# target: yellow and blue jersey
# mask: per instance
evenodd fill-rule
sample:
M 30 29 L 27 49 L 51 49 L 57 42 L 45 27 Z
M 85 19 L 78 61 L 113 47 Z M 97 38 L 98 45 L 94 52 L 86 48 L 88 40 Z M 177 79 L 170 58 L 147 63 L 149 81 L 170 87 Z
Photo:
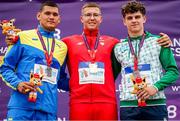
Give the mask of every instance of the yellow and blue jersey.
M 46 60 L 42 44 L 37 34 L 37 29 L 32 29 L 34 30 L 29 30 L 20 32 L 19 34 L 19 38 L 18 42 L 14 45 L 8 48 L 8 50 L 6 54 L 0 67 L 0 73 L 2 77 L 4 82 L 13 89 L 13 90 L 8 106 L 8 108 L 20 108 L 36 110 L 41 110 L 46 112 L 55 113 L 57 112 L 57 88 L 65 90 L 69 90 L 69 79 L 66 77 L 65 68 L 66 63 L 65 63 L 67 51 L 67 47 L 65 43 L 61 41 L 55 39 L 55 45 L 51 67 L 53 68 L 52 75 L 54 74 L 54 78 L 49 78 L 45 81 L 46 80 L 42 80 L 42 86 L 40 86 L 40 87 L 43 92 L 43 94 L 39 94 L 39 91 L 37 94 L 37 99 L 36 103 L 32 103 L 28 101 L 28 94 L 23 94 L 18 92 L 16 89 L 19 83 L 25 81 L 29 81 L 30 79 L 30 74 L 32 71 L 37 74 L 38 70 L 37 68 L 39 65 L 43 68 L 46 67 Z M 51 44 L 54 36 L 54 32 L 49 32 L 45 31 L 39 24 L 38 29 L 41 34 L 48 52 L 49 53 L 50 53 L 52 44 Z

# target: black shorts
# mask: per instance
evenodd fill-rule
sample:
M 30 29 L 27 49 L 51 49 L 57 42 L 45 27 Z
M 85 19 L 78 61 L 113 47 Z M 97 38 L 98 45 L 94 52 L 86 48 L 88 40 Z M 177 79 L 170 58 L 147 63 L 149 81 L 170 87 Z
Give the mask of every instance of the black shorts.
M 160 105 L 158 106 L 154 106 L 138 107 L 121 107 L 120 110 L 120 120 L 123 121 L 137 121 L 144 120 L 142 121 L 150 120 L 148 121 L 153 120 L 160 121 L 166 121 L 168 120 L 168 116 L 167 107 L 164 105 Z

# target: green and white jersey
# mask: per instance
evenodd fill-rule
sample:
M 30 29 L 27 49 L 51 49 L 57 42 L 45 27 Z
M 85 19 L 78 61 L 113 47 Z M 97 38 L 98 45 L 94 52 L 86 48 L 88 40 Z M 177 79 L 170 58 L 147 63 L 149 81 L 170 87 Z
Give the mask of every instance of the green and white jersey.
M 148 86 L 152 85 L 159 90 L 157 94 L 153 96 L 150 97 L 149 100 L 161 100 L 154 103 L 153 101 L 147 101 L 147 105 L 165 104 L 165 95 L 163 89 L 170 84 L 176 80 L 178 76 L 178 72 L 176 64 L 172 53 L 170 49 L 171 48 L 164 48 L 160 46 L 157 42 L 158 36 L 153 35 L 148 32 L 146 32 L 146 36 L 138 58 L 138 68 L 140 72 L 141 77 L 146 80 L 146 82 Z M 133 95 L 132 93 L 134 89 L 134 84 L 131 78 L 130 78 L 133 73 L 134 65 L 134 60 L 133 56 L 130 51 L 130 48 L 128 43 L 128 39 L 126 39 L 122 41 L 123 42 L 117 44 L 114 49 L 114 53 L 117 60 L 121 65 L 121 73 L 122 77 L 121 84 L 120 98 L 121 102 L 121 106 L 137 106 L 137 97 L 134 93 Z M 139 50 L 139 44 L 141 40 L 142 36 L 139 37 L 131 38 L 131 40 L 135 53 L 137 54 Z M 167 73 L 168 69 L 169 66 L 174 66 L 170 68 L 175 71 L 171 71 L 173 75 L 166 75 L 171 80 L 165 80 L 168 78 L 163 78 L 165 72 L 163 69 L 164 67 Z M 125 102 L 129 101 L 132 103 L 127 103 Z M 174 75 L 176 77 L 171 77 Z

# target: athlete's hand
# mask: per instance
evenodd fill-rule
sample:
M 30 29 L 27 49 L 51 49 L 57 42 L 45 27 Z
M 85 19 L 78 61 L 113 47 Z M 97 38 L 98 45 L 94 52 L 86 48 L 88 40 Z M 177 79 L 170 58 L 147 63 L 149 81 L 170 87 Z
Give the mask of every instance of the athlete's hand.
M 142 90 L 138 90 L 137 95 L 138 99 L 142 99 L 146 100 L 147 99 L 151 96 L 155 95 L 158 91 L 154 86 L 150 86 L 146 87 L 146 88 Z
M 149 98 L 150 96 L 146 90 L 142 89 L 137 91 L 137 95 L 138 99 L 144 99 L 145 100 Z
M 20 82 L 17 87 L 17 90 L 21 93 L 25 94 L 30 91 L 34 91 L 36 91 L 36 90 L 33 85 L 29 82 Z M 28 90 L 29 90 L 29 91 L 25 91 Z
M 167 34 L 163 33 L 160 33 L 160 37 L 161 36 L 157 41 L 159 44 L 160 45 L 164 47 L 171 47 L 169 46 L 173 43 L 172 42 L 170 38 Z

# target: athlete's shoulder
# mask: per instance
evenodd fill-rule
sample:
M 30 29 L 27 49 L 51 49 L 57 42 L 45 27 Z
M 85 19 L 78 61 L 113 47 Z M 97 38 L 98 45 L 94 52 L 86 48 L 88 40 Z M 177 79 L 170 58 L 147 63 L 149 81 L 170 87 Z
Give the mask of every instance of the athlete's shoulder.
M 19 41 L 23 44 L 24 42 L 24 44 L 29 42 L 27 41 L 33 40 L 31 39 L 36 38 L 37 41 L 36 34 L 36 30 L 34 29 L 30 29 L 32 30 L 25 30 L 18 33 L 19 39 Z
M 73 35 L 65 37 L 61 40 L 67 44 L 73 42 L 77 41 L 82 40 L 82 35 Z
M 24 30 L 18 33 L 19 36 L 32 34 L 33 32 L 34 34 L 36 30 L 34 29 L 30 29 L 32 30 Z
M 127 39 L 120 39 L 119 44 L 118 42 L 115 46 L 115 48 L 120 48 L 124 46 L 127 46 L 128 42 Z
M 81 35 L 79 35 L 75 34 L 77 35 L 72 35 L 62 38 L 63 42 L 65 40 L 70 40 L 75 38 L 79 38 L 83 36 Z
M 61 40 L 56 40 L 56 45 L 63 46 L 61 47 L 67 48 L 67 47 L 66 43 Z
M 152 39 L 156 39 L 160 38 L 160 35 L 149 33 L 151 32 L 146 31 L 145 34 L 146 32 L 146 39 L 151 38 Z

